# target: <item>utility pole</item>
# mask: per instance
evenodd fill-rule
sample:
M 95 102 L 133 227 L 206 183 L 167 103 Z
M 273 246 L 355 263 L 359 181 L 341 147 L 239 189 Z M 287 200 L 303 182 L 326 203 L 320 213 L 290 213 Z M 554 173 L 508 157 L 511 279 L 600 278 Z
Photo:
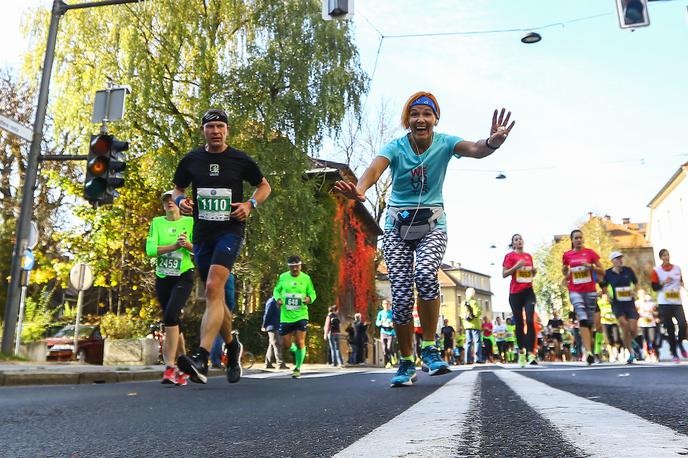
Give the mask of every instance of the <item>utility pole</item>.
M 132 3 L 138 3 L 145 0 L 107 0 L 75 4 L 67 4 L 61 0 L 53 0 L 47 43 L 42 72 L 31 146 L 28 156 L 20 210 L 15 237 L 15 242 L 11 264 L 10 277 L 4 315 L 4 327 L 1 351 L 6 354 L 11 354 L 15 335 L 19 309 L 21 265 L 21 258 L 28 244 L 28 238 L 33 211 L 33 204 L 43 132 L 46 114 L 50 81 L 55 52 L 59 20 L 68 10 Z

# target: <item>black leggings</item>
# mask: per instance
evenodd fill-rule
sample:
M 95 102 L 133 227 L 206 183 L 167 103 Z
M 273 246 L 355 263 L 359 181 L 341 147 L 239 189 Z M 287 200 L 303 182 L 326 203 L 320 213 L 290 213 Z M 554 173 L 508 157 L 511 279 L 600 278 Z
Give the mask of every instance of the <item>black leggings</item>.
M 642 333 L 643 338 L 646 344 L 648 351 L 654 350 L 656 345 L 656 327 L 641 327 Z
M 605 335 L 607 339 L 607 343 L 612 346 L 616 346 L 621 344 L 622 340 L 620 337 L 620 330 L 617 324 L 603 324 Z
M 156 296 L 163 311 L 163 322 L 165 326 L 178 326 L 181 311 L 190 295 L 193 287 L 194 275 L 194 270 L 190 269 L 178 276 L 167 276 L 163 278 L 156 276 L 156 285 L 155 283 Z
M 516 333 L 516 337 L 519 350 L 526 349 L 527 352 L 533 352 L 535 344 L 534 315 L 534 310 L 536 299 L 532 288 L 528 288 L 520 292 L 509 295 L 509 303 L 511 307 Z M 527 326 L 527 332 L 524 332 L 524 325 L 523 312 L 525 309 L 525 323 Z
M 682 305 L 664 304 L 659 304 L 658 309 L 660 320 L 666 329 L 672 355 L 675 357 L 677 356 L 677 345 L 682 348 L 682 342 L 686 337 L 686 319 Z M 675 317 L 678 324 L 678 341 L 676 335 L 676 331 L 673 319 Z

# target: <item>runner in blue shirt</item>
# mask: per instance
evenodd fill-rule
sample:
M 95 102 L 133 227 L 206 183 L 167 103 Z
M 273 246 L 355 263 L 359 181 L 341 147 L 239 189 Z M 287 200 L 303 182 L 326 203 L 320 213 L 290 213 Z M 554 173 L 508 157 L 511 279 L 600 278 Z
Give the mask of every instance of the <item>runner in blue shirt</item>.
M 410 132 L 384 146 L 363 174 L 357 184 L 341 181 L 335 182 L 335 190 L 352 199 L 365 202 L 365 193 L 389 167 L 392 178 L 392 188 L 384 228 L 383 249 L 391 286 L 393 319 L 401 354 L 401 360 L 396 376 L 391 379 L 391 386 L 411 385 L 417 380 L 413 355 L 413 327 L 414 283 L 418 294 L 418 312 L 423 332 L 421 350 L 422 370 L 434 376 L 450 372 L 448 364 L 442 360 L 440 351 L 435 345 L 434 336 L 439 315 L 439 298 L 440 294 L 437 272 L 447 246 L 446 219 L 444 215 L 442 189 L 448 164 L 452 157 L 483 158 L 491 154 L 503 144 L 514 125 L 509 123 L 511 112 L 494 110 L 489 137 L 477 142 L 466 141 L 459 137 L 436 132 L 434 128 L 440 120 L 440 108 L 436 98 L 430 92 L 417 92 L 408 99 L 402 111 L 402 126 Z
M 620 328 L 623 343 L 629 354 L 627 361 L 628 364 L 632 364 L 640 350 L 635 339 L 638 332 L 638 321 L 639 315 L 635 306 L 635 298 L 634 289 L 638 282 L 636 275 L 631 268 L 623 265 L 623 254 L 617 251 L 613 251 L 609 257 L 613 264 L 613 267 L 606 270 L 604 277 L 600 284 L 602 288 L 608 287 L 609 291 L 609 296 L 612 300 L 612 310 L 617 319 Z

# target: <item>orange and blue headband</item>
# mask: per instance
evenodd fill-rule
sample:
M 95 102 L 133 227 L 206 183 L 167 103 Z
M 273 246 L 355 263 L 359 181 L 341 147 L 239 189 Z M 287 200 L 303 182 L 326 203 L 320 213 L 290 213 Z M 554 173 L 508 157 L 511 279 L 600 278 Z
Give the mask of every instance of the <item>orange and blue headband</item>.
M 418 97 L 417 99 L 412 102 L 409 108 L 416 106 L 421 105 L 429 106 L 433 111 L 436 117 L 439 118 L 438 111 L 437 113 L 437 108 L 433 100 L 428 97 L 423 95 L 423 96 Z

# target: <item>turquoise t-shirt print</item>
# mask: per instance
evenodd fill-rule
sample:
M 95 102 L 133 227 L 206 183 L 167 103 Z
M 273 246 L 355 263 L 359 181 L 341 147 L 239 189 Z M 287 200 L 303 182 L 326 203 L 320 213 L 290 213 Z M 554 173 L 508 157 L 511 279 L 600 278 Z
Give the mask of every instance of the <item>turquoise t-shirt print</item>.
M 426 193 L 428 189 L 427 168 L 424 164 L 411 170 L 410 177 L 409 176 L 411 188 L 413 193 L 417 195 L 421 194 Z
M 442 190 L 448 164 L 451 158 L 460 156 L 453 151 L 456 144 L 462 141 L 460 137 L 435 132 L 431 147 L 420 155 L 416 155 L 412 148 L 406 135 L 393 140 L 383 147 L 377 155 L 387 158 L 390 162 L 390 172 L 392 176 L 392 190 L 389 202 L 389 207 L 436 206 L 440 206 L 444 204 Z M 385 230 L 393 228 L 393 221 L 388 213 L 385 223 Z M 446 229 L 446 220 L 444 216 L 438 220 L 437 229 Z

